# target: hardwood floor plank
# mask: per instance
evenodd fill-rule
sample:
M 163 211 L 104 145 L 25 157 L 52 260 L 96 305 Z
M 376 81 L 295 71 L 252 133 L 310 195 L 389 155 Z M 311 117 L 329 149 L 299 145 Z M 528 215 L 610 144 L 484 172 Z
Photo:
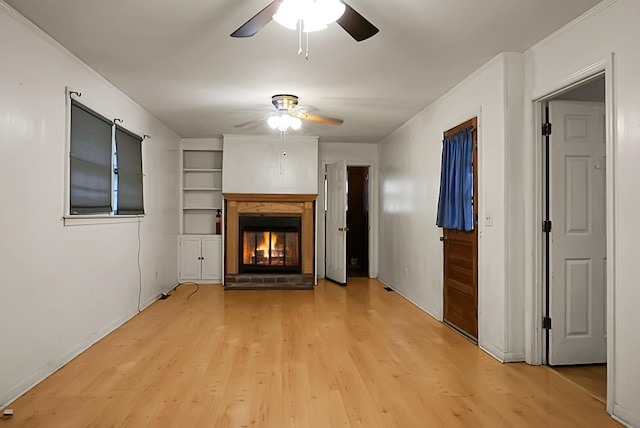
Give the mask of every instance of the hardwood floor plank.
M 592 365 L 564 366 L 556 366 L 551 369 L 583 389 L 601 402 L 606 403 L 607 387 L 607 364 L 594 364 Z
M 579 388 L 544 367 L 500 363 L 455 332 L 423 312 L 396 293 L 385 292 L 380 282 L 359 277 L 344 288 L 323 280 L 313 291 L 223 291 L 220 285 L 204 285 L 187 300 L 194 286 L 181 285 L 169 299 L 158 301 L 11 404 L 16 415 L 0 422 L 0 427 L 305 427 L 399 427 L 556 426 L 597 427 L 620 426 L 606 413 L 604 405 Z

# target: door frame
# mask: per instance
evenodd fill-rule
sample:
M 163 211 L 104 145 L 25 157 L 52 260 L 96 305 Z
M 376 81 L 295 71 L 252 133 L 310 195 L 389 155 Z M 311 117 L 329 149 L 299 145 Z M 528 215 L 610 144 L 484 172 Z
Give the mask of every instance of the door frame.
M 527 308 L 531 354 L 526 358 L 530 364 L 547 364 L 545 339 L 546 330 L 542 328 L 542 319 L 546 315 L 545 304 L 546 295 L 545 288 L 545 239 L 541 224 L 545 218 L 545 201 L 544 138 L 541 131 L 544 120 L 544 106 L 552 98 L 578 86 L 587 81 L 604 75 L 605 83 L 606 194 L 606 252 L 607 256 L 606 277 L 607 388 L 607 411 L 612 414 L 615 401 L 615 361 L 614 356 L 616 335 L 614 319 L 615 287 L 615 270 L 616 262 L 615 255 L 616 221 L 615 202 L 616 198 L 615 165 L 617 150 L 617 142 L 615 132 L 615 117 L 613 89 L 613 55 L 570 75 L 561 81 L 536 91 L 532 95 L 534 146 L 533 166 L 535 191 L 533 204 L 535 215 L 531 226 L 534 259 L 531 273 L 534 285 L 532 295 L 527 295 Z
M 368 237 L 369 241 L 368 256 L 368 278 L 377 278 L 378 260 L 377 245 L 378 247 L 377 232 L 377 171 L 375 162 L 368 160 L 352 160 L 346 159 L 346 166 L 369 167 L 369 181 L 368 185 L 369 199 L 369 209 L 368 214 L 369 230 Z M 320 172 L 322 179 L 319 188 L 319 194 L 317 206 L 317 225 L 323 224 L 322 235 L 323 248 L 322 255 L 323 262 L 322 277 L 324 278 L 326 274 L 326 235 L 325 222 L 326 220 L 324 206 L 326 196 L 324 188 L 324 183 L 326 179 L 326 165 L 342 160 L 340 159 L 335 159 L 331 160 L 322 160 L 321 165 Z M 318 272 L 316 265 L 316 271 Z

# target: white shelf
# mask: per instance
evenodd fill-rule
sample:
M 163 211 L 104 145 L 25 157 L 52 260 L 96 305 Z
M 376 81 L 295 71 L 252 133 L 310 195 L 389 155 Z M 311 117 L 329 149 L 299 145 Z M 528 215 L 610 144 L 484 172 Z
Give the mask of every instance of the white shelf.
M 194 209 L 190 210 L 183 210 L 183 234 L 199 234 L 206 235 L 215 234 L 215 217 L 216 215 L 215 210 L 207 209 Z
M 193 235 L 197 234 L 204 235 L 215 235 L 215 224 L 217 211 L 222 209 L 223 204 L 222 189 L 222 165 L 223 153 L 220 146 L 201 143 L 196 144 L 191 142 L 183 146 L 181 150 L 181 197 L 182 201 L 181 220 L 181 233 Z
M 183 150 L 183 168 L 188 170 L 192 169 L 199 170 L 205 169 L 206 170 L 222 170 L 222 150 Z

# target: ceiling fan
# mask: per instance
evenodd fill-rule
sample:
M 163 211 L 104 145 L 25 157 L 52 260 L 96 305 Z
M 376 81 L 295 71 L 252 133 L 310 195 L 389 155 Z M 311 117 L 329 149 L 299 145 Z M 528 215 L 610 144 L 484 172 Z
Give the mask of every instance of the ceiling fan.
M 379 30 L 370 22 L 342 0 L 335 2 L 344 5 L 344 13 L 335 21 L 350 35 L 358 42 L 369 38 L 376 34 Z M 232 37 L 250 37 L 254 35 L 272 20 L 279 10 L 284 0 L 273 0 L 272 2 L 241 26 L 230 35 Z
M 298 108 L 298 97 L 290 94 L 278 94 L 272 96 L 272 103 L 277 110 L 278 114 L 269 118 L 267 123 L 274 129 L 278 129 L 283 132 L 290 128 L 295 130 L 299 128 L 302 120 L 332 125 L 340 125 L 343 123 L 342 119 L 331 118 L 309 114 L 302 109 Z

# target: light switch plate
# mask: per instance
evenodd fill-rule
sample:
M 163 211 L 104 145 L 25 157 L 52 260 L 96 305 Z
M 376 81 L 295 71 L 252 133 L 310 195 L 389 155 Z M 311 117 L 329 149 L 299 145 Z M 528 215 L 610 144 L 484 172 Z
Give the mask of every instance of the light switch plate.
M 484 222 L 485 226 L 490 227 L 494 226 L 493 225 L 493 216 L 492 212 L 485 212 L 485 220 Z

